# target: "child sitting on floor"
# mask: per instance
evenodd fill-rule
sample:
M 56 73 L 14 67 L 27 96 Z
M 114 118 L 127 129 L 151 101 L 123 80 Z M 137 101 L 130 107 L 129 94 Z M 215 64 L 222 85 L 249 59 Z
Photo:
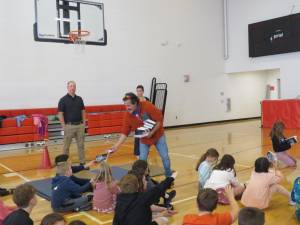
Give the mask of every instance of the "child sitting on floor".
M 63 216 L 57 213 L 53 213 L 46 215 L 42 220 L 40 225 L 66 225 L 66 222 Z
M 268 207 L 273 194 L 279 193 L 285 196 L 289 199 L 289 205 L 295 205 L 291 198 L 291 193 L 282 186 L 278 184 L 283 180 L 283 176 L 281 172 L 275 169 L 273 170 L 270 169 L 271 164 L 268 159 L 264 157 L 259 157 L 255 162 L 255 169 L 252 173 L 250 180 L 243 195 L 241 200 L 242 204 L 248 207 L 255 207 L 260 209 L 264 209 Z
M 117 197 L 117 202 L 113 221 L 113 225 L 138 225 L 142 224 L 147 225 L 153 224 L 154 225 L 168 225 L 168 220 L 164 217 L 159 217 L 152 221 L 152 216 L 151 205 L 153 205 L 156 199 L 164 193 L 171 185 L 178 173 L 173 173 L 171 177 L 168 177 L 163 181 L 154 187 L 149 190 L 145 192 L 139 192 L 139 185 L 137 176 L 132 174 L 128 174 L 123 177 L 120 182 L 121 193 Z
M 137 160 L 133 163 L 132 167 L 132 171 L 134 171 L 142 176 L 145 176 L 146 182 L 146 189 L 144 190 L 149 190 L 154 187 L 159 183 L 150 177 L 150 170 L 147 161 L 143 160 Z M 155 203 L 156 204 L 158 204 L 160 200 L 160 197 L 162 197 L 164 202 L 162 206 L 166 208 L 173 208 L 173 206 L 171 204 L 172 199 L 176 196 L 176 192 L 177 191 L 173 190 L 172 191 L 164 193 L 162 196 L 158 197 Z
M 90 182 L 85 184 L 81 186 L 74 182 L 70 177 L 72 176 L 72 172 L 70 164 L 67 162 L 60 162 L 57 166 L 56 176 L 52 180 L 52 194 L 51 203 L 52 209 L 56 212 L 67 212 L 74 211 L 89 210 L 92 208 L 92 204 L 90 202 L 93 198 L 90 196 L 82 196 L 82 193 L 86 192 L 91 189 L 92 183 L 95 182 L 91 178 Z
M 184 216 L 182 225 L 229 225 L 234 223 L 237 217 L 239 211 L 239 207 L 235 199 L 233 190 L 229 184 L 225 188 L 225 192 L 230 204 L 231 210 L 230 212 L 220 213 L 212 213 L 217 208 L 218 198 L 218 193 L 214 190 L 209 188 L 207 189 L 200 189 L 197 198 L 198 211 L 199 210 L 198 214 L 189 214 Z
M 295 215 L 299 222 L 300 220 L 300 177 L 297 177 L 294 182 L 291 196 L 293 201 L 296 203 L 295 208 Z
M 218 160 L 219 154 L 217 150 L 213 148 L 211 148 L 207 150 L 205 154 L 202 155 L 198 162 L 196 166 L 196 171 L 198 172 L 199 188 L 203 188 L 206 182 L 209 178 L 212 172 L 213 168 L 217 162 Z
M 214 167 L 210 177 L 206 182 L 204 186 L 204 188 L 211 188 L 217 191 L 219 195 L 219 203 L 227 204 L 229 203 L 225 196 L 224 195 L 224 189 L 227 185 L 231 185 L 233 189 L 234 195 L 236 199 L 240 199 L 242 194 L 245 189 L 245 185 L 242 184 L 238 182 L 238 180 L 236 176 L 236 172 L 234 166 L 235 162 L 234 157 L 228 154 L 225 154 L 222 158 L 219 164 L 218 164 Z
M 37 204 L 37 202 L 36 191 L 34 187 L 29 184 L 23 184 L 18 186 L 15 190 L 13 194 L 13 200 L 16 205 L 17 205 L 18 209 L 17 209 L 12 212 L 4 219 L 3 224 L 4 225 L 34 225 L 33 221 L 30 217 L 30 215 L 33 209 Z
M 285 137 L 283 133 L 284 128 L 284 124 L 280 121 L 275 123 L 274 124 L 271 130 L 270 135 L 272 142 L 273 149 L 275 152 L 275 156 L 277 157 L 274 157 L 272 152 L 270 150 L 267 155 L 270 158 L 274 158 L 282 162 L 288 167 L 293 167 L 297 165 L 297 161 L 293 157 L 286 153 L 291 147 L 291 142 L 287 139 Z
M 99 212 L 105 213 L 109 213 L 114 211 L 115 206 L 116 202 L 116 197 L 117 195 L 120 191 L 119 187 L 117 186 L 117 182 L 113 179 L 111 169 L 108 164 L 104 161 L 103 160 L 100 164 L 98 173 L 95 179 L 95 186 L 93 198 L 93 209 Z
M 238 216 L 238 225 L 264 225 L 265 223 L 265 215 L 263 211 L 257 208 L 251 207 L 245 207 L 240 210 Z

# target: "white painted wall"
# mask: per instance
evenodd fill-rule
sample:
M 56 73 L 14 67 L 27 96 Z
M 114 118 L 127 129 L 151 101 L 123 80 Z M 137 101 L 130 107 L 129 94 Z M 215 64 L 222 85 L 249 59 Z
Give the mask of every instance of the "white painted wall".
M 263 88 L 266 82 L 265 76 L 245 74 L 236 76 L 232 75 L 224 75 L 225 65 L 223 58 L 223 33 L 222 0 L 116 0 L 104 0 L 106 28 L 108 32 L 108 45 L 104 47 L 92 46 L 86 46 L 84 54 L 75 54 L 73 45 L 34 42 L 33 37 L 32 25 L 34 21 L 34 1 L 22 0 L 13 1 L 4 1 L 0 9 L 0 25 L 5 34 L 0 35 L 0 72 L 1 76 L 0 89 L 0 109 L 15 108 L 51 107 L 57 106 L 58 99 L 66 93 L 66 81 L 71 80 L 77 81 L 78 93 L 84 98 L 86 105 L 97 104 L 108 104 L 121 103 L 121 98 L 126 91 L 134 91 L 137 84 L 143 84 L 149 94 L 150 83 L 153 76 L 157 77 L 158 81 L 167 82 L 169 89 L 166 112 L 165 122 L 167 126 L 260 116 L 258 101 L 262 96 L 265 89 L 257 91 L 257 88 Z M 227 97 L 232 97 L 232 112 L 225 112 L 225 105 L 221 102 Z M 183 74 L 190 74 L 191 82 L 183 83 Z M 232 72 L 235 64 L 231 61 L 231 65 L 227 64 L 227 70 Z M 256 88 L 251 88 L 248 84 L 252 84 Z M 160 44 L 168 42 L 165 47 Z M 220 96 L 220 92 L 224 92 L 224 96 Z
M 289 15 L 294 4 L 295 6 L 293 13 L 297 13 L 300 12 L 300 0 L 255 0 L 249 1 L 229 0 L 229 53 L 230 57 L 226 62 L 225 71 L 228 73 L 234 73 L 239 72 L 272 69 L 280 69 L 280 73 L 282 88 L 282 98 L 294 98 L 300 94 L 299 84 L 300 80 L 299 69 L 300 53 L 291 53 L 278 55 L 253 58 L 248 58 L 248 24 L 274 18 Z

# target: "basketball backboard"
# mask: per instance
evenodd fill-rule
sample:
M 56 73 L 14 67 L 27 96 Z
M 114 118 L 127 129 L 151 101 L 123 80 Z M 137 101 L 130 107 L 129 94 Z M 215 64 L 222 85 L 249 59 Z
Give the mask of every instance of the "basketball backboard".
M 75 0 L 35 0 L 35 13 L 34 36 L 35 41 L 47 42 L 70 43 L 74 43 L 69 38 L 69 33 L 73 31 L 88 31 L 90 35 L 84 37 L 87 45 L 107 45 L 107 37 L 104 22 L 104 4 L 95 1 Z

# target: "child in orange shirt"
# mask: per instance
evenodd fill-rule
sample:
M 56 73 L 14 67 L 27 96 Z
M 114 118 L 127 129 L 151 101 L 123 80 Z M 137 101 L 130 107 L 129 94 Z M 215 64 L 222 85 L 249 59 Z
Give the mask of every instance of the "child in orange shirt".
M 219 213 L 213 213 L 217 206 L 218 200 L 218 195 L 216 191 L 212 189 L 208 188 L 200 190 L 197 197 L 197 203 L 199 211 L 198 215 L 192 214 L 185 215 L 183 221 L 183 225 L 230 225 L 234 223 L 237 217 L 239 211 L 239 207 L 235 199 L 233 191 L 230 185 L 225 186 L 225 192 L 230 204 L 231 208 L 231 212 Z

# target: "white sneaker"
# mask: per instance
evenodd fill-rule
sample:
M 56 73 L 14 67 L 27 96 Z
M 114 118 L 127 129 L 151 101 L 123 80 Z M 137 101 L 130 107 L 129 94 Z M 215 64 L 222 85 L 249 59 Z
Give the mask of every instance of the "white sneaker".
M 297 203 L 292 200 L 289 200 L 289 203 L 287 203 L 291 206 L 295 206 L 296 204 Z
M 274 164 L 275 163 L 277 162 L 277 158 L 276 154 L 271 151 L 268 151 L 266 155 L 266 157 L 269 161 L 269 162 Z

